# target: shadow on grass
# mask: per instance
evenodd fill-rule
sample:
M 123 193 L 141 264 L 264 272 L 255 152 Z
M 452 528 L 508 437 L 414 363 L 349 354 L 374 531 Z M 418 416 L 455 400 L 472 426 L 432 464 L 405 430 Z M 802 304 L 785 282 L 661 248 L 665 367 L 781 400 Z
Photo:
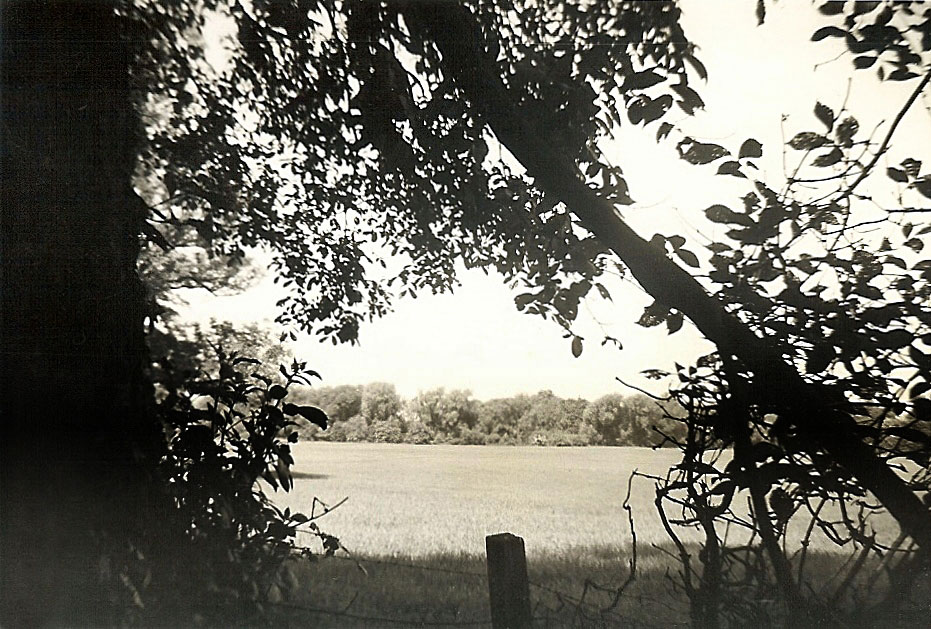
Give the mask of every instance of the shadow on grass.
M 446 554 L 415 557 L 379 556 L 348 557 L 338 556 L 312 561 L 295 561 L 288 568 L 297 587 L 279 607 L 284 626 L 345 627 L 491 627 L 484 556 Z M 597 547 L 559 550 L 528 556 L 531 602 L 536 627 L 688 627 L 688 600 L 672 583 L 680 567 L 664 550 L 651 547 L 639 550 L 637 577 L 613 606 L 616 590 L 627 578 L 629 557 L 627 548 Z M 848 618 L 842 626 L 877 627 L 927 627 L 931 612 L 931 578 L 927 573 L 916 576 L 912 593 L 900 593 L 910 599 L 892 617 Z M 811 581 L 828 583 L 842 565 L 842 557 L 828 553 L 811 553 L 808 558 Z
M 294 627 L 303 624 L 316 627 L 491 626 L 485 560 L 484 556 L 444 554 L 421 557 L 370 556 L 353 558 L 341 556 L 294 564 L 292 568 L 302 590 L 286 602 Z M 528 557 L 531 603 L 536 627 L 580 626 L 585 627 L 664 627 L 685 626 L 687 618 L 687 603 L 675 593 L 665 576 L 665 556 L 653 549 L 641 551 L 639 575 L 615 607 L 611 607 L 614 591 L 628 576 L 626 551 L 612 548 L 579 548 Z M 585 588 L 588 581 L 596 583 L 600 588 Z
M 291 475 L 293 479 L 315 479 L 313 480 L 327 479 L 331 477 L 329 474 L 323 474 L 304 472 L 298 471 L 291 469 Z

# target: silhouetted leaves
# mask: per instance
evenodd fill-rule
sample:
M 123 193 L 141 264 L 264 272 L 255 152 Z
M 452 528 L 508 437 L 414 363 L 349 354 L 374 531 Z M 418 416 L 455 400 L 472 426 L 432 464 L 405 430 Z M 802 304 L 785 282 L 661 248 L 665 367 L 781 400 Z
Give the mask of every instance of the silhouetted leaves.
M 757 0 L 756 11 L 756 15 L 758 26 L 763 24 L 765 20 L 766 14 L 765 0 Z
M 282 411 L 288 415 L 299 415 L 314 424 L 325 430 L 328 426 L 328 417 L 324 411 L 314 406 L 302 406 L 289 403 L 282 406 Z
M 684 322 L 684 318 L 681 312 L 673 311 L 667 316 L 666 320 L 667 330 L 670 335 L 680 330 Z
M 814 41 L 819 41 L 828 37 L 844 37 L 847 32 L 835 26 L 825 26 L 817 29 L 811 38 Z
M 817 102 L 814 109 L 815 114 L 819 121 L 821 121 L 826 127 L 829 133 L 833 128 L 835 117 L 833 110 L 829 107 L 819 102 Z
M 697 109 L 704 108 L 704 102 L 696 91 L 687 85 L 682 84 L 672 86 L 673 91 L 681 98 L 676 102 L 684 112 L 691 115 Z
M 836 15 L 841 13 L 844 10 L 845 0 L 829 0 L 818 6 L 818 11 L 825 15 Z
M 753 225 L 753 221 L 747 215 L 740 214 L 721 204 L 715 204 L 705 210 L 706 217 L 713 222 L 720 223 L 728 223 L 749 226 Z
M 797 150 L 811 150 L 825 145 L 829 143 L 829 139 L 822 135 L 812 132 L 802 132 L 795 135 L 789 142 L 789 146 Z
M 622 88 L 624 90 L 637 90 L 651 87 L 665 80 L 664 76 L 651 70 L 640 71 L 627 77 L 624 82 Z
M 837 127 L 835 134 L 838 142 L 842 145 L 848 147 L 852 145 L 852 139 L 860 127 L 856 119 L 851 116 L 844 119 Z
M 677 145 L 680 157 L 689 163 L 697 165 L 707 164 L 730 153 L 723 147 L 715 144 L 705 143 L 701 143 L 691 139 L 685 139 Z
M 889 178 L 897 182 L 904 183 L 908 183 L 908 176 L 905 171 L 899 169 L 894 167 L 887 167 L 887 174 Z
M 719 167 L 716 174 L 723 175 L 729 175 L 743 178 L 747 177 L 740 170 L 740 164 L 736 161 L 724 161 Z
M 583 343 L 581 338 L 577 336 L 574 336 L 571 345 L 571 349 L 573 356 L 577 358 L 581 356 L 583 349 Z
M 924 177 L 917 179 L 912 183 L 912 187 L 920 193 L 927 198 L 931 199 L 931 176 L 926 175 Z
M 843 154 L 839 148 L 836 147 L 827 153 L 820 155 L 813 160 L 812 164 L 817 167 L 824 167 L 831 166 L 839 162 L 842 158 Z
M 922 162 L 913 158 L 907 158 L 901 162 L 901 166 L 910 177 L 915 178 L 919 175 L 920 167 Z
M 751 138 L 744 141 L 741 146 L 739 152 L 739 159 L 750 158 L 757 158 L 762 157 L 762 146 L 760 142 L 752 138 Z
M 655 301 L 654 303 L 644 309 L 643 313 L 636 323 L 644 327 L 654 327 L 659 325 L 664 322 L 669 314 L 669 309 Z
M 675 250 L 676 255 L 687 265 L 694 268 L 699 268 L 699 261 L 696 255 L 692 252 L 683 248 L 679 248 Z

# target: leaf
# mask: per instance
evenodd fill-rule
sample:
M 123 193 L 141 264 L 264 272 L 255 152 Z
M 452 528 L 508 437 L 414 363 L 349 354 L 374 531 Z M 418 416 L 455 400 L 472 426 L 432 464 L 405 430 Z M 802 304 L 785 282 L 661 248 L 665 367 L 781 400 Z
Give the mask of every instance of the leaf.
M 825 15 L 836 15 L 842 12 L 844 8 L 845 0 L 830 0 L 818 7 L 818 11 Z
M 695 268 L 699 267 L 699 261 L 696 255 L 692 252 L 686 249 L 679 248 L 674 251 L 680 259 L 686 264 L 691 267 Z
M 571 349 L 573 356 L 577 358 L 581 356 L 583 349 L 583 343 L 581 337 L 575 336 L 572 342 Z
M 653 327 L 657 326 L 665 320 L 669 313 L 669 309 L 655 301 L 654 303 L 644 309 L 644 312 L 638 320 L 636 324 L 646 327 Z
M 927 198 L 931 199 L 931 176 L 925 174 L 925 176 L 913 182 L 911 186 L 921 194 Z
M 908 179 L 908 176 L 906 172 L 897 168 L 893 167 L 889 167 L 887 170 L 887 176 L 891 179 L 897 182 L 902 183 L 907 183 Z
M 740 164 L 736 161 L 730 160 L 722 163 L 719 167 L 716 174 L 721 175 L 729 175 L 743 178 L 747 177 L 739 170 Z
M 628 106 L 628 110 L 627 112 L 628 118 L 632 124 L 640 124 L 643 120 L 644 98 L 640 97 L 631 101 Z
M 815 31 L 811 38 L 812 41 L 820 41 L 828 37 L 844 37 L 847 33 L 838 27 L 834 26 L 825 26 Z
M 665 239 L 672 247 L 673 251 L 678 249 L 685 244 L 685 238 L 679 235 L 675 235 Z
M 859 125 L 856 119 L 852 117 L 847 117 L 844 121 L 839 124 L 835 132 L 835 135 L 839 143 L 846 146 L 850 146 L 853 137 L 859 128 Z
M 283 387 L 276 384 L 271 387 L 268 392 L 268 396 L 272 399 L 276 399 L 276 400 L 284 398 L 287 394 L 287 390 Z
M 684 112 L 690 115 L 696 110 L 704 107 L 704 102 L 696 91 L 684 84 L 672 85 L 672 89 L 679 95 L 682 100 L 676 102 Z
M 868 299 L 881 300 L 883 297 L 882 291 L 876 287 L 865 283 L 864 285 L 858 286 L 853 292 Z
M 665 80 L 665 77 L 651 70 L 647 70 L 639 72 L 627 77 L 624 82 L 622 89 L 624 90 L 645 89 L 655 85 Z
M 888 80 L 897 81 L 902 81 L 911 79 L 917 77 L 918 75 L 912 71 L 906 70 L 903 68 L 898 68 L 889 74 L 887 78 Z
M 752 225 L 752 220 L 746 216 L 735 212 L 726 206 L 719 204 L 714 204 L 705 210 L 706 217 L 713 222 L 719 223 L 738 224 L 748 226 Z
M 911 249 L 917 253 L 921 252 L 924 246 L 923 241 L 917 238 L 912 238 L 907 240 L 904 244 Z
M 662 122 L 657 132 L 656 137 L 657 142 L 665 138 L 673 128 L 673 125 L 667 122 Z
M 766 11 L 765 4 L 764 0 L 758 0 L 756 8 L 756 15 L 758 22 L 758 26 L 763 24 L 765 20 L 766 15 Z
M 652 100 L 642 108 L 642 118 L 645 123 L 653 122 L 663 116 L 673 104 L 673 97 L 665 93 L 664 95 Z
M 528 293 L 518 295 L 514 300 L 516 306 L 519 311 L 523 311 L 526 306 L 531 303 L 535 299 L 535 295 Z
M 299 415 L 316 425 L 325 430 L 328 425 L 328 417 L 324 411 L 314 406 L 302 406 L 289 403 L 283 406 L 282 411 L 288 415 Z
M 900 164 L 905 171 L 910 177 L 915 178 L 918 176 L 922 162 L 913 158 L 906 158 Z
M 684 318 L 681 312 L 676 311 L 669 314 L 666 319 L 667 330 L 670 335 L 680 330 L 683 324 Z
M 907 269 L 907 265 L 904 260 L 896 256 L 889 255 L 884 259 L 884 263 L 893 265 L 905 270 Z
M 859 56 L 854 58 L 854 64 L 855 68 L 860 69 L 865 69 L 871 67 L 876 61 L 878 57 L 872 56 Z
M 289 491 L 293 487 L 293 483 L 287 463 L 280 458 L 276 462 L 275 469 L 282 488 L 285 491 Z
M 739 152 L 739 159 L 748 158 L 758 158 L 762 156 L 762 146 L 760 142 L 752 138 L 749 138 L 742 143 Z
M 819 121 L 820 121 L 827 127 L 827 131 L 832 131 L 835 120 L 835 114 L 831 108 L 819 102 L 816 102 L 814 112 Z
M 709 163 L 730 153 L 723 147 L 715 144 L 697 142 L 693 140 L 683 140 L 678 146 L 681 158 L 694 165 L 701 165 Z M 689 148 L 683 152 L 682 146 L 690 142 Z
M 843 155 L 839 148 L 836 147 L 828 152 L 817 157 L 812 163 L 814 167 L 825 167 L 833 165 L 837 163 L 842 159 Z
M 790 147 L 797 150 L 811 150 L 823 146 L 829 142 L 828 138 L 822 135 L 812 132 L 802 132 L 795 135 L 789 142 Z
M 706 80 L 707 78 L 707 71 L 705 67 L 698 58 L 691 54 L 685 55 L 685 60 L 692 66 L 701 79 Z
M 657 369 L 647 369 L 640 372 L 647 378 L 653 380 L 659 380 L 666 377 L 671 374 L 665 371 Z

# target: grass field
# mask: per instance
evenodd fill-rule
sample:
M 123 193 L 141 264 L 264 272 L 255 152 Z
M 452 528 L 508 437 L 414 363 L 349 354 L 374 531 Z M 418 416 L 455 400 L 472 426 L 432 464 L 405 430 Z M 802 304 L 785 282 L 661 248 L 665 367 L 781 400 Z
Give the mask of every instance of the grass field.
M 662 472 L 675 460 L 676 453 L 670 450 L 654 451 L 647 448 L 564 448 L 489 446 L 418 446 L 399 444 L 352 444 L 313 442 L 295 447 L 295 488 L 279 502 L 309 513 L 314 496 L 331 505 L 348 496 L 348 501 L 319 522 L 322 527 L 335 533 L 352 552 L 411 558 L 437 554 L 483 554 L 485 535 L 507 531 L 524 537 L 529 556 L 579 548 L 624 546 L 629 538 L 629 527 L 622 506 L 631 470 Z M 658 541 L 662 535 L 654 509 L 652 485 L 644 479 L 636 479 L 632 499 L 638 534 L 644 542 Z
M 324 611 L 294 610 L 294 626 L 453 626 L 486 622 L 489 617 L 484 558 L 484 537 L 504 530 L 525 538 L 534 612 L 541 626 L 677 626 L 687 622 L 687 604 L 682 594 L 674 591 L 664 573 L 677 567 L 658 547 L 670 547 L 655 512 L 653 484 L 647 479 L 635 478 L 630 496 L 638 542 L 638 576 L 618 607 L 603 616 L 597 609 L 610 601 L 610 592 L 585 591 L 587 581 L 614 588 L 626 579 L 631 537 L 623 503 L 632 470 L 661 475 L 678 459 L 676 451 L 641 448 L 581 448 L 430 446 L 312 442 L 295 446 L 295 488 L 288 494 L 276 494 L 278 504 L 310 514 L 315 498 L 332 505 L 348 497 L 346 502 L 317 522 L 322 529 L 338 537 L 355 559 L 342 555 L 297 567 L 302 594 L 292 603 Z M 825 562 L 824 573 L 832 573 L 830 556 L 810 560 Z M 829 546 L 815 539 L 815 550 L 827 550 Z M 893 523 L 886 534 L 895 535 Z M 300 540 L 312 546 L 314 539 Z

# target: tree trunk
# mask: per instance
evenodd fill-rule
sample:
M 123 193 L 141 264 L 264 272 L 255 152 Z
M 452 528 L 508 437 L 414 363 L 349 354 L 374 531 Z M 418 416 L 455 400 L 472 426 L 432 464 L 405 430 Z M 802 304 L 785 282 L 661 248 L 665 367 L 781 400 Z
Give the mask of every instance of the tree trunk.
M 5 627 L 61 625 L 96 626 L 115 623 L 109 584 L 119 578 L 116 564 L 108 565 L 103 548 L 123 550 L 141 519 L 144 449 L 148 447 L 143 378 L 143 293 L 135 270 L 141 214 L 133 212 L 131 178 L 135 154 L 136 120 L 131 101 L 128 70 L 132 52 L 110 1 L 43 2 L 6 0 L 2 4 L 2 190 L 2 419 L 0 441 L 0 539 L 2 543 L 0 624 Z
M 680 311 L 726 356 L 733 356 L 753 374 L 770 396 L 763 402 L 779 410 L 809 444 L 809 452 L 825 451 L 879 499 L 909 535 L 923 548 L 931 548 L 931 515 L 916 494 L 877 456 L 875 451 L 856 437 L 854 419 L 840 408 L 842 401 L 804 380 L 780 352 L 725 309 L 720 302 L 708 294 L 696 280 L 667 256 L 664 250 L 653 246 L 630 229 L 614 206 L 602 198 L 583 181 L 575 164 L 547 142 L 548 134 L 534 127 L 515 109 L 506 88 L 484 48 L 484 36 L 468 9 L 455 3 L 404 3 L 406 19 L 436 43 L 446 68 L 495 135 L 524 166 L 537 185 L 566 204 L 583 226 L 617 254 L 643 288 L 659 302 Z

